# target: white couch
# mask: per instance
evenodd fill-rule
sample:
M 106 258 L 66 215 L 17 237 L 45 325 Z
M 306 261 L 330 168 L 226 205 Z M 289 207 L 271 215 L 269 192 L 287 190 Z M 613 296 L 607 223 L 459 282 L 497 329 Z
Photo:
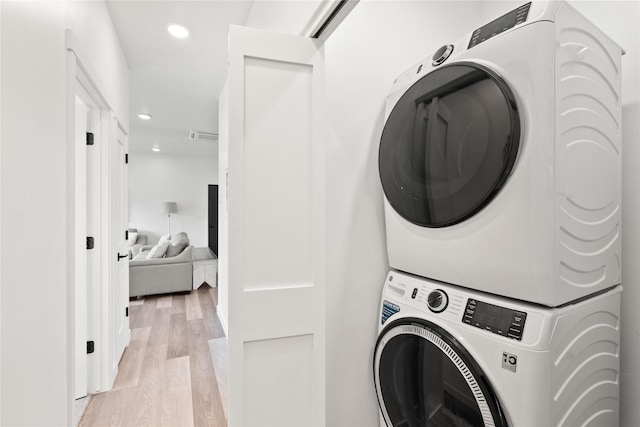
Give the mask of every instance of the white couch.
M 192 248 L 189 244 L 188 236 L 184 233 L 178 233 L 171 238 L 166 256 L 159 258 L 146 258 L 154 245 L 142 246 L 140 251 L 129 263 L 129 279 L 130 297 L 178 292 L 189 292 L 192 288 Z

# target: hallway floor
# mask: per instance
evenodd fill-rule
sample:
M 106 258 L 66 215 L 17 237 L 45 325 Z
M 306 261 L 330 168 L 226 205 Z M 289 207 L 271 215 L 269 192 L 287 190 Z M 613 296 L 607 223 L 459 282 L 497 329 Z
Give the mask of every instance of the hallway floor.
M 130 302 L 130 316 L 131 342 L 123 354 L 112 390 L 92 396 L 79 426 L 226 426 L 227 354 L 227 345 L 223 330 L 216 314 L 217 289 L 204 285 L 188 294 L 148 297 Z

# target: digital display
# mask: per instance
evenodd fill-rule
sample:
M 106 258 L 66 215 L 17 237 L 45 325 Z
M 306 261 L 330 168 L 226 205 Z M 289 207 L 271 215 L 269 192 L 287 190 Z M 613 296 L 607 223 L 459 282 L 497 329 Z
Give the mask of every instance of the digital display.
M 510 309 L 487 303 L 473 299 L 468 299 L 465 311 L 463 318 L 463 322 L 484 330 L 487 330 L 500 335 L 521 341 L 527 314 L 524 312 Z
M 526 21 L 531 3 L 528 3 L 498 18 L 482 27 L 475 30 L 472 35 L 468 48 L 471 48 L 513 27 Z
M 511 322 L 511 310 L 478 301 L 475 313 L 473 317 L 474 322 L 478 324 L 478 326 L 483 327 L 489 326 L 500 331 L 507 331 Z

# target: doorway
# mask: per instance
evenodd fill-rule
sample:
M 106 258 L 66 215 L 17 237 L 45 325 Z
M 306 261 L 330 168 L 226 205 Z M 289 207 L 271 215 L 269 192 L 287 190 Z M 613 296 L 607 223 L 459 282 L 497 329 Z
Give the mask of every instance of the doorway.
M 208 246 L 218 257 L 218 185 L 208 185 Z

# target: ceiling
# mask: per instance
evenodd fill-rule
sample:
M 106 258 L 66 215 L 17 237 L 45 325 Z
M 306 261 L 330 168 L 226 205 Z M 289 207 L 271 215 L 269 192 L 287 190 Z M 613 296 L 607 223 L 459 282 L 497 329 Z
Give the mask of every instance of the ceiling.
M 165 154 L 217 157 L 217 142 L 197 142 L 189 139 L 189 130 L 218 133 L 218 98 L 226 78 L 227 66 L 227 37 L 229 24 L 245 25 L 253 1 L 223 1 L 214 0 L 209 1 L 108 1 L 107 6 L 130 69 L 130 151 L 152 153 L 151 149 L 156 146 Z M 167 28 L 170 24 L 180 24 L 189 30 L 190 36 L 179 40 L 168 33 Z M 147 121 L 138 118 L 138 113 L 149 113 L 153 118 Z

